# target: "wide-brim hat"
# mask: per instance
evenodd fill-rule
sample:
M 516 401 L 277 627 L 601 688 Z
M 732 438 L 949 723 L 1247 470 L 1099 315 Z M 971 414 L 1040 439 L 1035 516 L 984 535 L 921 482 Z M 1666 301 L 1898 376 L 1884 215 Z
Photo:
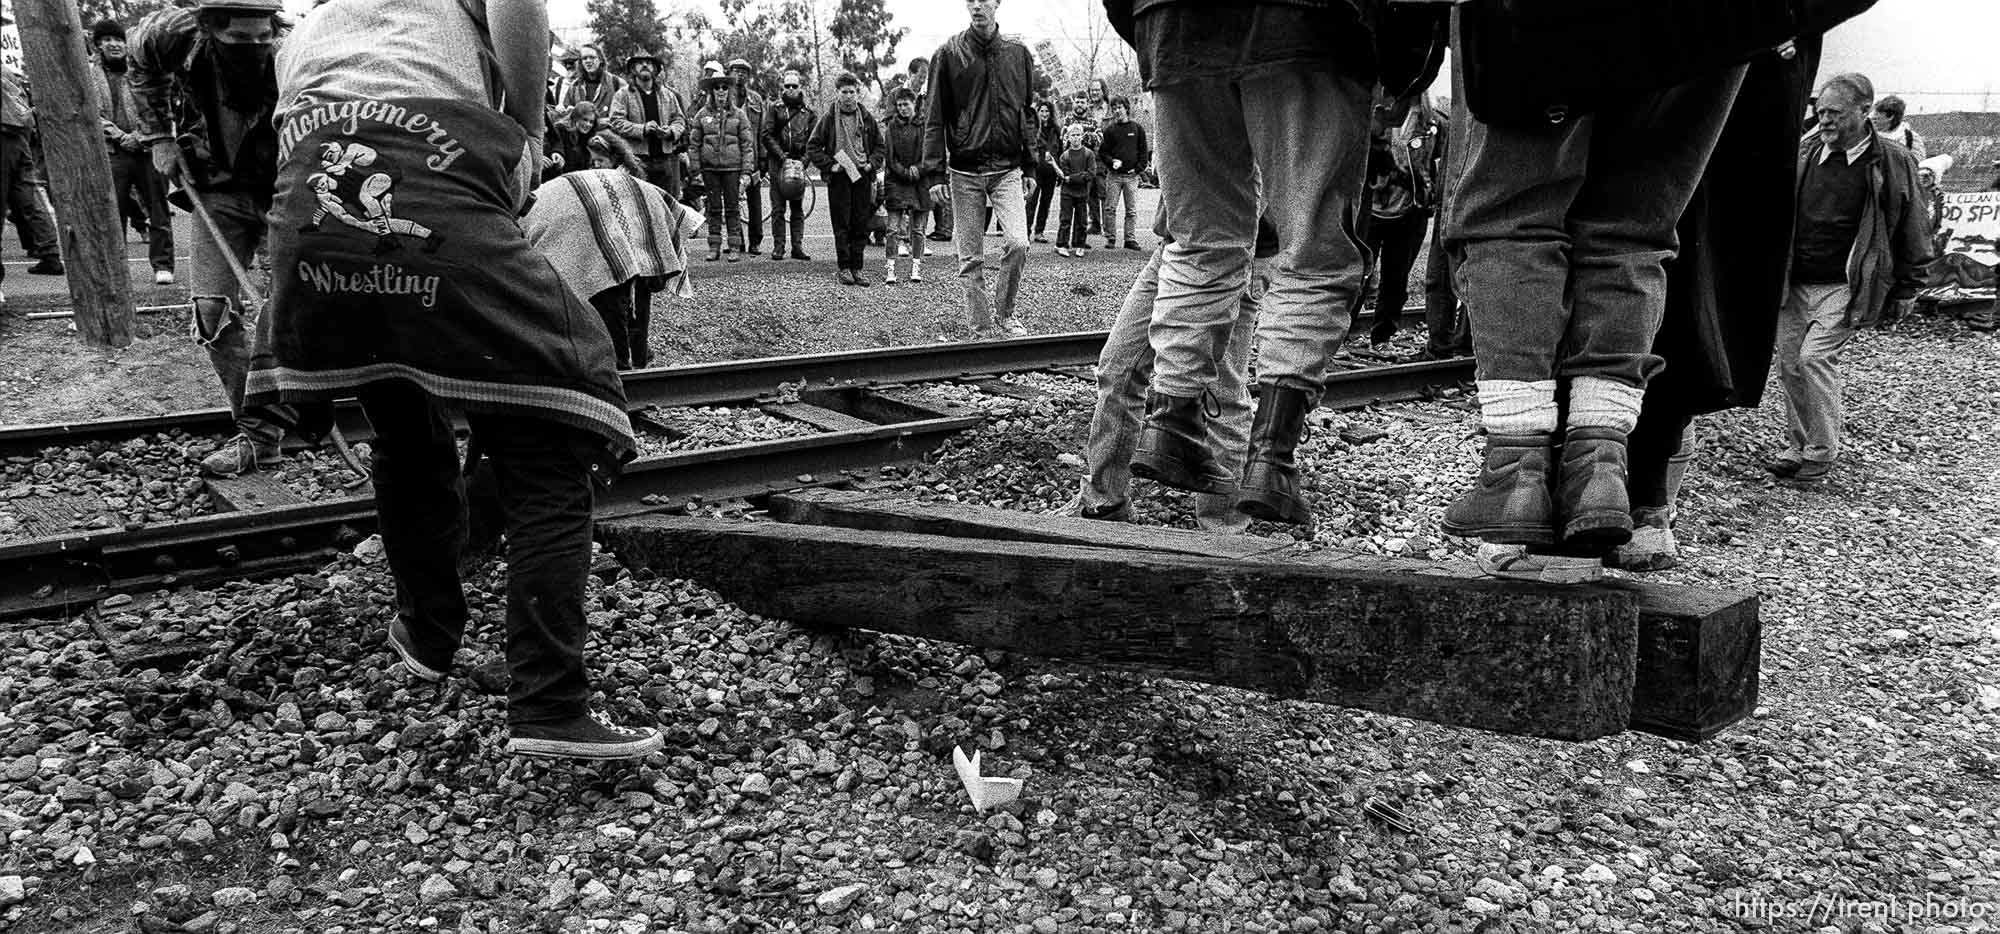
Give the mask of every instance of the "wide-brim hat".
M 279 13 L 283 11 L 283 0 L 198 0 L 197 11 L 242 11 L 252 13 Z
M 650 50 L 639 50 L 626 58 L 625 67 L 628 71 L 638 62 L 647 61 L 655 65 L 656 69 L 664 66 L 664 61 Z
M 748 71 L 754 71 L 753 67 L 747 59 L 739 57 L 728 62 L 726 69 L 728 71 L 733 71 L 739 68 Z

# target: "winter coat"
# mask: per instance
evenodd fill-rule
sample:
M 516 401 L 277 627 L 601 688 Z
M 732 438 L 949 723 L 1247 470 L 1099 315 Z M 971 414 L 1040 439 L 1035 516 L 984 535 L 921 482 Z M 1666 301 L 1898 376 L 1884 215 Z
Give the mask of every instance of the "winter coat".
M 924 161 L 927 172 L 939 176 L 947 169 L 966 173 L 989 174 L 1033 167 L 1036 138 L 1033 114 L 1034 59 L 1030 50 L 1018 40 L 995 33 L 989 38 L 969 29 L 951 38 L 934 54 L 925 121 Z
M 720 113 L 705 106 L 694 115 L 690 140 L 690 148 L 697 153 L 701 171 L 738 171 L 750 174 L 756 170 L 757 142 L 748 118 L 741 109 L 730 106 Z
M 744 112 L 749 121 L 753 133 L 759 136 L 759 148 L 761 153 L 761 134 L 769 102 L 763 95 L 752 89 L 745 87 L 732 92 L 735 105 Z
M 1850 291 L 1845 324 L 1861 328 L 1877 322 L 1890 302 L 1912 298 L 1921 286 L 1926 265 L 1935 258 L 1927 226 L 1929 220 L 1915 180 L 1915 161 L 1901 144 L 1877 134 L 1869 134 L 1870 145 L 1858 162 L 1867 168 L 1869 197 L 1864 201 L 1861 220 L 1847 264 L 1847 283 Z M 1826 147 L 1825 139 L 1816 133 L 1799 146 L 1794 194 L 1801 193 L 1808 167 L 1814 165 Z
M 923 125 L 920 118 L 891 117 L 886 126 L 886 167 L 884 182 L 886 207 L 891 211 L 904 210 L 928 211 L 933 207 L 929 197 L 927 179 L 922 169 Z
M 762 148 L 768 171 L 775 175 L 779 172 L 785 159 L 807 160 L 808 146 L 817 122 L 817 114 L 811 106 L 806 105 L 794 110 L 780 100 L 767 109 L 760 136 Z
M 605 125 L 628 143 L 636 154 L 643 158 L 649 155 L 650 142 L 643 129 L 647 121 L 642 96 L 636 86 L 628 82 L 622 85 L 613 96 L 609 111 L 599 111 L 605 114 Z M 661 125 L 668 129 L 668 136 L 661 141 L 663 155 L 686 151 L 689 143 L 688 125 L 685 104 L 677 92 L 656 83 Z
M 836 166 L 835 156 L 839 149 L 836 116 L 839 104 L 834 104 L 821 114 L 811 135 L 808 146 L 808 160 L 821 171 L 823 177 L 830 177 Z M 857 112 L 863 120 L 863 136 L 866 153 L 866 165 L 863 173 L 864 177 L 881 168 L 886 162 L 886 145 L 880 123 L 866 106 L 858 106 Z

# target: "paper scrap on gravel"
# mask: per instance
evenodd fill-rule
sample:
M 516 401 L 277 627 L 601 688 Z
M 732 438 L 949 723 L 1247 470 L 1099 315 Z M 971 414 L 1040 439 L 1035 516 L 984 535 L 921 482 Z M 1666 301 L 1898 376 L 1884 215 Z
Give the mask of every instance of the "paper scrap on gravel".
M 984 813 L 988 808 L 1002 806 L 1018 799 L 1023 783 L 1022 779 L 982 777 L 980 773 L 981 752 L 976 752 L 968 759 L 961 747 L 955 746 L 953 752 L 954 767 L 977 812 Z

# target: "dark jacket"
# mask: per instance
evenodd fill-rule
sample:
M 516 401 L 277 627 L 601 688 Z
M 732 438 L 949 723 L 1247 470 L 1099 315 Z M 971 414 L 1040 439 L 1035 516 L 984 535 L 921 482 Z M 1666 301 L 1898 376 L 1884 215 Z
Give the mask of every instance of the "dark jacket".
M 923 126 L 919 118 L 906 119 L 891 116 L 886 127 L 886 170 L 884 175 L 885 203 L 889 210 L 911 210 L 926 211 L 932 208 L 928 192 L 927 179 L 922 168 Z
M 809 143 L 817 122 L 817 114 L 809 104 L 793 110 L 781 100 L 767 108 L 761 132 L 761 144 L 768 170 L 774 174 L 780 171 L 785 159 L 807 160 Z
M 591 168 L 588 144 L 591 134 L 576 131 L 566 121 L 550 124 L 545 133 L 545 156 L 562 156 L 562 165 L 545 168 L 542 180 L 546 181 L 567 173 Z
M 277 97 L 274 54 L 265 64 L 268 91 L 254 112 L 237 112 L 244 130 L 240 139 L 230 139 L 221 119 L 222 104 L 217 98 L 211 42 L 199 27 L 194 9 L 168 7 L 143 20 L 128 48 L 127 79 L 133 92 L 141 140 L 177 139 L 191 174 L 189 181 L 197 190 L 246 190 L 268 197 L 277 179 L 277 135 L 271 121 Z
M 1149 166 L 1151 154 L 1145 130 L 1137 121 L 1128 119 L 1122 122 L 1114 121 L 1106 124 L 1101 131 L 1097 153 L 1105 170 L 1119 174 L 1135 174 L 1143 171 Z M 1113 168 L 1113 160 L 1118 160 L 1121 166 Z
M 834 171 L 836 164 L 834 157 L 838 150 L 836 113 L 839 105 L 834 103 L 821 114 L 815 126 L 808 145 L 808 160 L 821 171 L 823 177 Z M 857 106 L 857 112 L 863 120 L 864 147 L 867 151 L 864 178 L 885 165 L 885 143 L 880 123 L 866 106 Z
M 1080 197 L 1089 195 L 1092 177 L 1097 164 L 1096 155 L 1086 148 L 1064 149 L 1057 159 L 1057 165 L 1062 181 L 1062 192 L 1065 196 Z
M 941 175 L 946 168 L 966 173 L 987 174 L 1033 167 L 1035 141 L 1033 109 L 1034 59 L 1028 48 L 1018 40 L 996 33 L 989 39 L 969 29 L 948 40 L 933 56 L 925 123 L 924 163 L 928 172 Z
M 1864 203 L 1861 220 L 1847 263 L 1847 277 L 1850 294 L 1845 323 L 1856 328 L 1876 323 L 1889 302 L 1912 298 L 1921 286 L 1927 264 L 1935 258 L 1927 224 L 1927 211 L 1919 195 L 1913 158 L 1901 144 L 1870 132 L 1870 145 L 1859 161 L 1867 168 L 1869 196 Z M 1822 137 L 1815 134 L 1799 146 L 1794 193 L 1801 192 L 1807 170 L 1827 147 Z

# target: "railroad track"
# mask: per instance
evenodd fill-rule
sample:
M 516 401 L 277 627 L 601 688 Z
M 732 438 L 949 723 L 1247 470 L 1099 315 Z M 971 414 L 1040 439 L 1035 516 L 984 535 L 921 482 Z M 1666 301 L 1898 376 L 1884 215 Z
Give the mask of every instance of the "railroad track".
M 612 517 L 679 507 L 694 499 L 716 500 L 808 486 L 845 483 L 887 465 L 917 460 L 984 419 L 976 410 L 909 397 L 900 387 L 941 381 L 991 386 L 1003 374 L 1043 371 L 1078 376 L 1095 362 L 1106 332 L 1077 332 L 1001 341 L 891 348 L 667 367 L 625 373 L 627 401 L 640 432 L 662 428 L 646 411 L 698 406 L 749 406 L 817 429 L 812 435 L 639 458 L 599 501 L 600 516 Z M 251 479 L 246 487 L 211 484 L 210 495 L 226 512 L 137 527 L 71 531 L 0 545 L 0 619 L 70 613 L 110 595 L 274 576 L 320 567 L 374 530 L 373 498 L 364 495 L 319 502 L 301 502 L 270 480 Z M 163 432 L 226 434 L 232 426 L 226 409 L 70 424 L 0 427 L 0 457 L 27 457 L 45 448 L 119 444 Z M 1342 409 L 1421 397 L 1433 387 L 1471 379 L 1469 359 L 1342 370 L 1330 376 L 1322 405 Z M 352 402 L 338 406 L 337 418 L 352 441 L 366 441 L 373 433 Z

